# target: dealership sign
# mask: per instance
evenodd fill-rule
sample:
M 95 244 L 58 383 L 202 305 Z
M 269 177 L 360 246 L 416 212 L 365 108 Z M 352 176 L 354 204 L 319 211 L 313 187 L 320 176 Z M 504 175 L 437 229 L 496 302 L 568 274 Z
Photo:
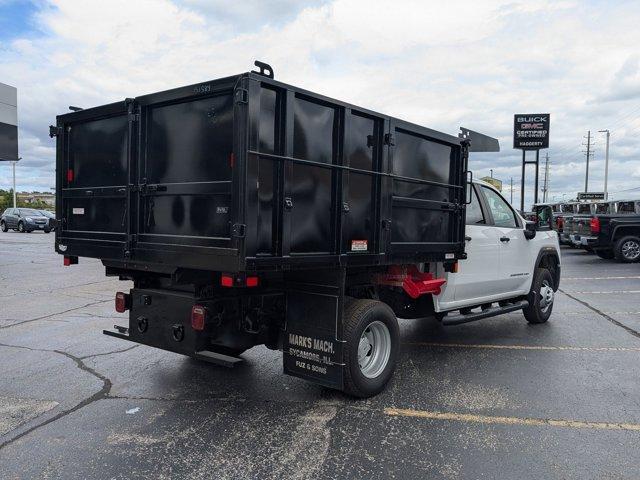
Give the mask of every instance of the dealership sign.
M 18 161 L 18 138 L 17 115 L 17 92 L 16 88 L 0 83 L 0 161 Z
M 578 200 L 604 200 L 605 198 L 605 193 L 603 192 L 578 192 L 577 196 Z
M 514 115 L 514 149 L 531 150 L 535 150 L 544 149 L 549 147 L 550 114 L 518 114 Z

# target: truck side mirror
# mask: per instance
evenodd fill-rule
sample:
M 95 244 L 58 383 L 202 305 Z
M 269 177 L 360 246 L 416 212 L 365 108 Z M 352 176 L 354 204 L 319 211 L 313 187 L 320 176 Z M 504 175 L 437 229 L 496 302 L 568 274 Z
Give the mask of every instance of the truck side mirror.
M 551 207 L 548 205 L 538 205 L 534 207 L 534 212 L 536 216 L 535 226 L 537 231 L 541 231 L 552 230 L 553 224 L 553 213 Z
M 530 240 L 536 237 L 537 225 L 535 222 L 527 221 L 525 224 L 524 235 L 527 240 Z

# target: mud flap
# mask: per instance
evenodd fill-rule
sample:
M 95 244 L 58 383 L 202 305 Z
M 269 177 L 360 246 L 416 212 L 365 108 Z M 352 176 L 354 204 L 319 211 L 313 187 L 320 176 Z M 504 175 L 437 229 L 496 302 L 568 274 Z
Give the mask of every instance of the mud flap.
M 342 314 L 344 299 L 344 269 L 339 270 L 306 272 L 305 277 L 292 276 L 287 279 L 287 292 L 285 336 L 283 346 L 283 359 L 284 373 L 339 390 L 343 390 L 343 349 Z M 307 283 L 311 277 L 315 283 Z

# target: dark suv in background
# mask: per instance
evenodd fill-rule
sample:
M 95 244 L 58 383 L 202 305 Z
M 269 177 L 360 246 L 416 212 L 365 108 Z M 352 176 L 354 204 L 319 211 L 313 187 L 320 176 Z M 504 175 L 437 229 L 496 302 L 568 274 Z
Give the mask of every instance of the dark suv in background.
M 10 228 L 22 232 L 31 232 L 35 230 L 41 230 L 48 234 L 51 230 L 50 219 L 37 210 L 28 208 L 7 208 L 0 218 L 0 228 L 3 232 L 7 232 Z

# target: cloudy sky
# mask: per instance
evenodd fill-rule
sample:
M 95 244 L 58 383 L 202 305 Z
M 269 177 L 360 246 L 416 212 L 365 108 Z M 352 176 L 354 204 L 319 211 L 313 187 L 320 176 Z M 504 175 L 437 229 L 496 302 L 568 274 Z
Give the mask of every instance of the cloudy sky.
M 116 0 L 102 1 L 80 0 L 26 1 L 0 0 L 0 81 L 18 87 L 20 139 L 19 190 L 47 190 L 54 185 L 54 143 L 48 136 L 48 125 L 70 105 L 87 107 L 250 70 L 255 58 L 271 63 L 279 80 L 455 135 L 461 125 L 500 138 L 502 153 L 474 155 L 471 165 L 477 178 L 492 173 L 507 184 L 511 177 L 519 184 L 521 152 L 511 149 L 513 113 L 551 112 L 551 136 L 550 159 L 550 197 L 567 198 L 584 189 L 585 163 L 583 137 L 590 128 L 596 141 L 590 172 L 590 191 L 602 190 L 604 171 L 604 136 L 596 131 L 611 129 L 611 162 L 609 190 L 618 198 L 640 196 L 640 1 L 487 0 L 409 1 L 382 2 L 368 1 L 218 0 Z M 0 164 L 0 189 L 10 185 L 10 166 Z M 514 203 L 519 204 L 519 188 L 514 193 Z M 527 204 L 533 196 L 529 187 Z

